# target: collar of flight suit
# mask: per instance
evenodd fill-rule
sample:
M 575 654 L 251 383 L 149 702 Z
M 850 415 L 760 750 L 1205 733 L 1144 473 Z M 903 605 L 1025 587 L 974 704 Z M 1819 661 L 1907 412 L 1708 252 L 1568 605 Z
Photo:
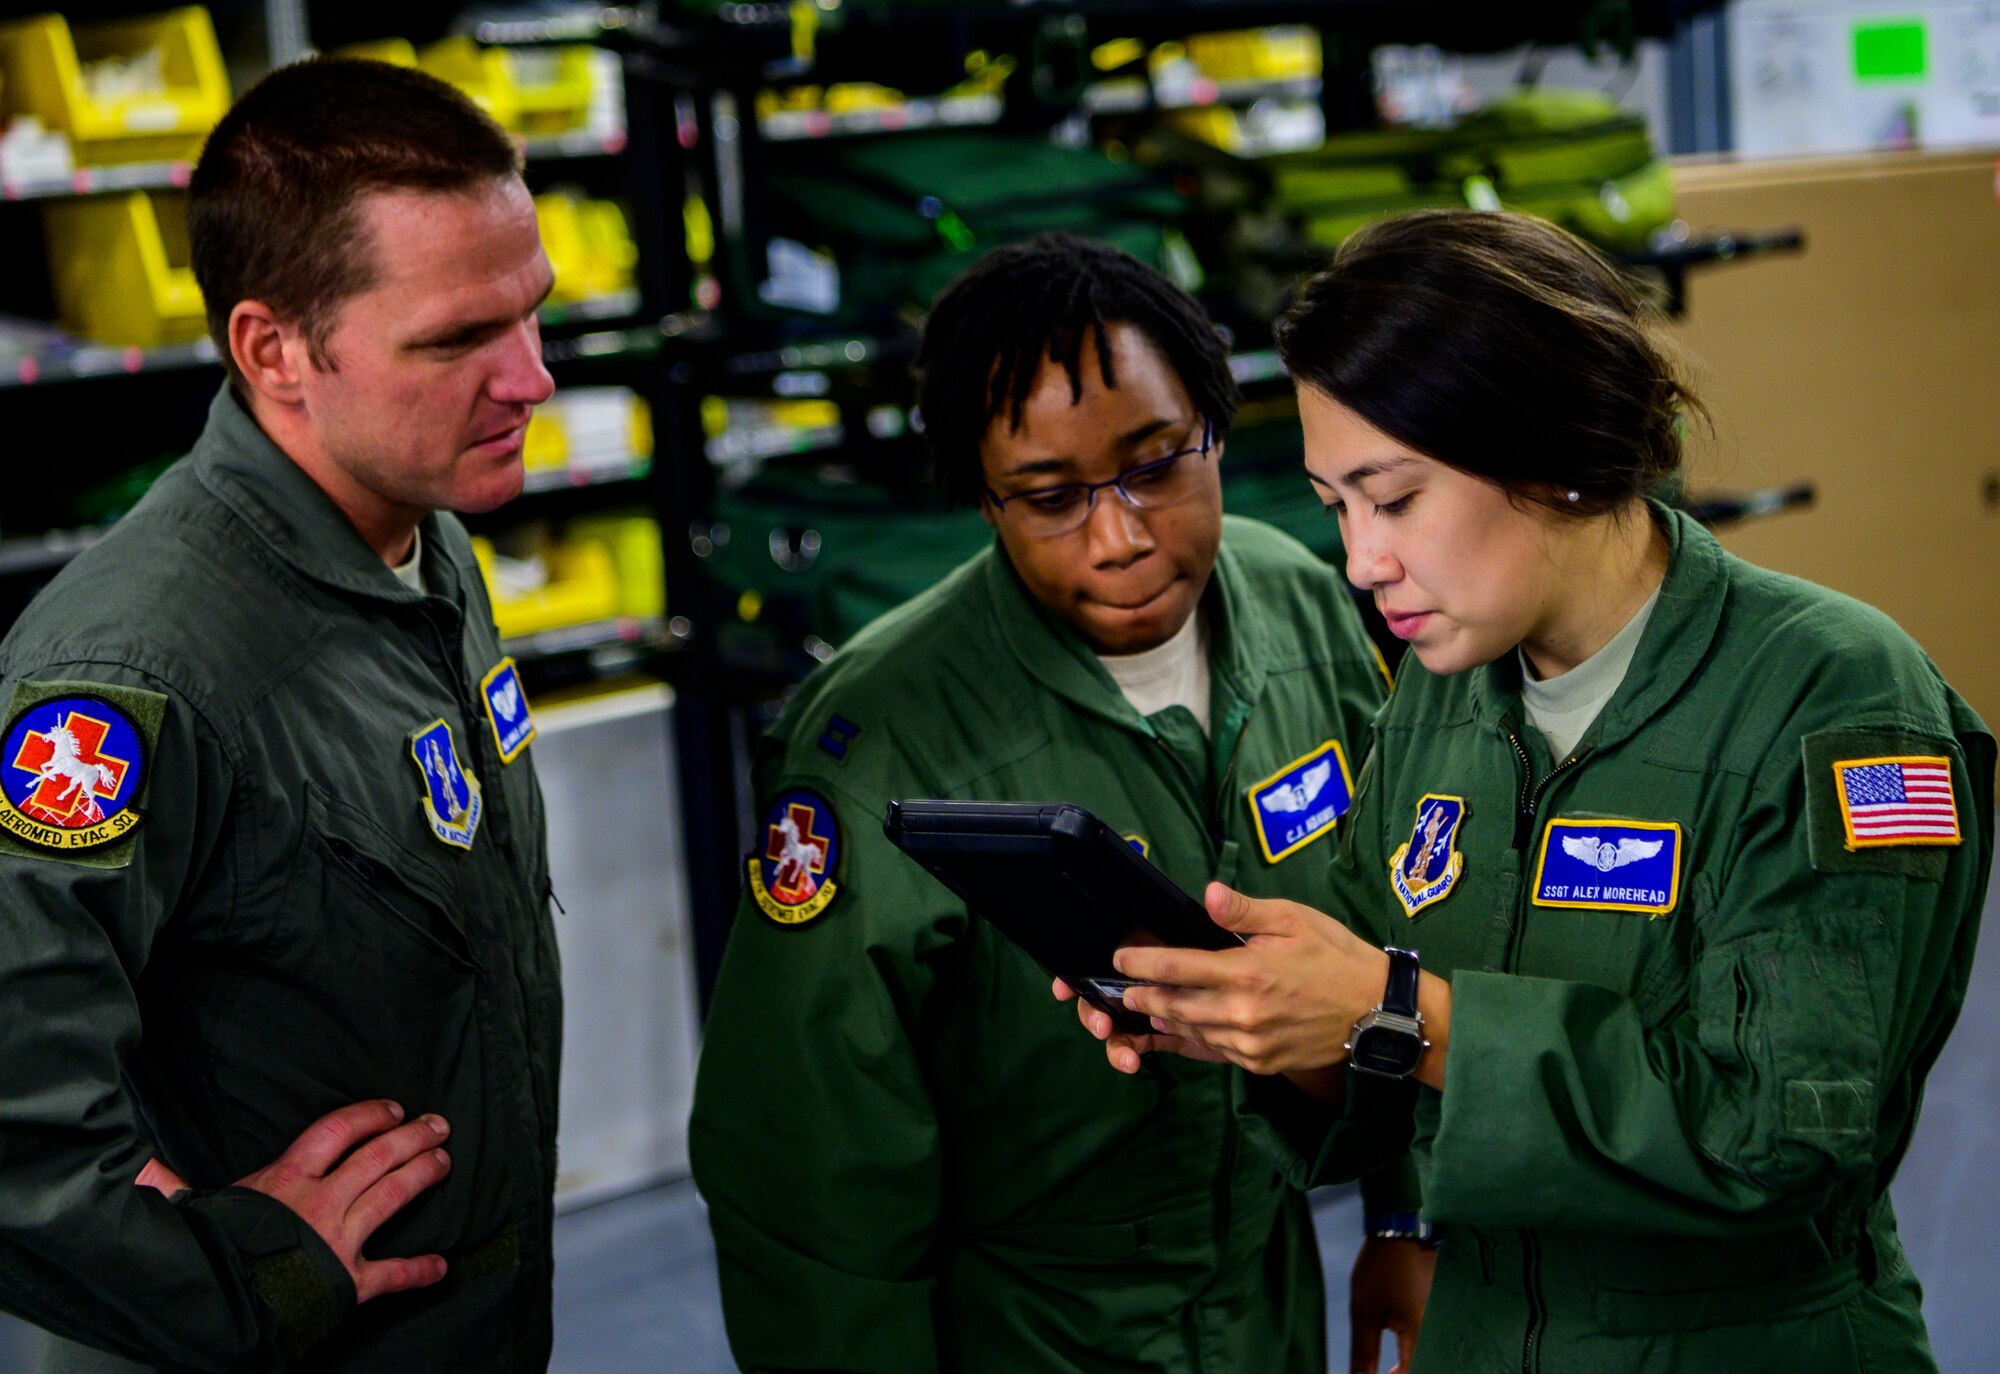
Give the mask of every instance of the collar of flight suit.
M 1669 564 L 1659 597 L 1623 681 L 1578 744 L 1577 751 L 1607 747 L 1634 734 L 1675 697 L 1700 668 L 1719 629 L 1728 582 L 1726 556 L 1716 538 L 1691 517 L 1655 502 L 1648 507 L 1670 543 Z M 1518 656 L 1511 652 L 1475 671 L 1474 695 L 1478 717 L 1489 725 L 1518 727 L 1523 717 Z
M 985 560 L 981 579 L 1004 643 L 1026 674 L 1079 709 L 1145 735 L 1154 735 L 1153 726 L 1131 705 L 1081 635 L 1038 602 L 1023 584 L 997 539 L 981 556 Z M 1229 544 L 1226 527 L 1210 582 L 1201 599 L 1201 611 L 1209 616 L 1211 691 L 1219 686 L 1245 710 L 1257 700 L 1265 683 L 1268 639 L 1260 608 L 1251 604 L 1239 558 Z
M 268 437 L 226 383 L 211 404 L 207 423 L 190 457 L 198 480 L 264 540 L 278 557 L 312 579 L 345 592 L 393 602 L 421 603 L 427 596 L 404 585 L 319 485 Z M 421 521 L 426 569 L 438 569 L 453 584 L 451 600 L 456 598 L 459 568 L 446 546 L 435 513 Z

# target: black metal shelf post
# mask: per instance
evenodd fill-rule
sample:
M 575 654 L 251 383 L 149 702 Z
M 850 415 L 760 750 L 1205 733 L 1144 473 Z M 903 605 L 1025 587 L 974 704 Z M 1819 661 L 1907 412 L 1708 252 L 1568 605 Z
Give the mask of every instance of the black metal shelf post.
M 715 617 L 697 538 L 713 501 L 701 409 L 706 355 L 714 329 L 694 305 L 697 275 L 686 240 L 684 207 L 690 195 L 711 195 L 701 161 L 713 156 L 713 105 L 686 78 L 688 73 L 636 50 L 625 57 L 635 230 L 649 250 L 641 255 L 641 289 L 648 313 L 662 319 L 667 338 L 641 386 L 654 418 L 656 455 L 647 484 L 662 536 L 670 631 L 684 644 L 674 663 L 674 737 L 696 967 L 704 1008 L 725 944 L 738 881 L 736 857 L 741 851 L 737 731 L 717 652 Z

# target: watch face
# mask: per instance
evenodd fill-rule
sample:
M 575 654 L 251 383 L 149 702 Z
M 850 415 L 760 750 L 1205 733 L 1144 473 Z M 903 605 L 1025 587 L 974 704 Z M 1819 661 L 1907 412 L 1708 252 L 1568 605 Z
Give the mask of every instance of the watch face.
M 1421 1036 L 1384 1026 L 1369 1026 L 1359 1030 L 1354 1037 L 1351 1055 L 1354 1066 L 1365 1071 L 1388 1076 L 1405 1077 L 1414 1071 L 1422 1054 L 1423 1042 Z

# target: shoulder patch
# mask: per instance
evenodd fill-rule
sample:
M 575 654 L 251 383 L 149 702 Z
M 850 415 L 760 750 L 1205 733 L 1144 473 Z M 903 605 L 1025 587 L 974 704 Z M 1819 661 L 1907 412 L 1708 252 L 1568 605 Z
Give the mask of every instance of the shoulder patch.
M 1428 794 L 1419 800 L 1411 838 L 1394 852 L 1389 861 L 1391 887 L 1409 917 L 1414 918 L 1421 909 L 1445 899 L 1456 888 L 1464 866 L 1464 856 L 1456 846 L 1467 805 L 1462 797 Z
M 137 804 L 145 790 L 150 759 L 167 703 L 164 694 L 89 682 L 27 682 L 16 683 L 0 742 L 0 828 L 9 850 L 58 856 L 99 867 L 119 867 L 130 861 L 132 846 L 126 842 L 144 819 Z
M 764 812 L 763 845 L 746 858 L 749 892 L 761 912 L 776 925 L 795 928 L 809 924 L 826 914 L 837 896 L 836 874 L 840 855 L 840 833 L 834 806 L 817 791 L 795 787 L 778 793 Z
M 409 752 L 423 783 L 422 805 L 429 828 L 440 842 L 459 849 L 471 849 L 483 812 L 483 794 L 476 776 L 461 762 L 450 724 L 440 717 L 408 736 Z
M 1963 841 L 1951 746 L 1946 739 L 1893 729 L 1833 729 L 1806 736 L 1802 743 L 1810 856 L 1813 867 L 1821 871 L 1885 871 L 1935 878 L 1942 875 L 1949 861 L 1945 851 Z
M 1259 844 L 1267 863 L 1275 864 L 1332 830 L 1352 804 L 1353 784 L 1343 749 L 1337 740 L 1329 740 L 1248 789 L 1246 794 Z

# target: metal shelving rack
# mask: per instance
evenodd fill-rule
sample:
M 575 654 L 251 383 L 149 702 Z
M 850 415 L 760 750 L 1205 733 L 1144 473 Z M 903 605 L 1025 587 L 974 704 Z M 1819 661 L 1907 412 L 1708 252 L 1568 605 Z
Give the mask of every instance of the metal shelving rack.
M 140 377 L 205 394 L 220 381 L 219 356 L 208 338 L 149 348 L 103 346 L 14 320 L 0 346 L 0 408 L 27 391 L 40 398 L 53 387 L 69 389 L 71 406 Z M 640 290 L 614 296 L 547 306 L 542 313 L 545 358 L 560 380 L 652 375 L 667 331 Z M 530 676 L 563 681 L 624 671 L 677 648 L 683 640 L 665 626 L 617 620 L 572 633 L 520 637 L 508 645 Z M 222 0 L 212 6 L 240 90 L 264 70 L 305 54 L 312 29 L 306 0 Z M 82 168 L 64 176 L 0 180 L 0 215 L 31 214 L 36 204 L 71 198 L 185 189 L 193 168 L 188 161 L 173 160 Z M 25 601 L 27 592 L 96 540 L 102 530 L 85 528 L 23 534 L 10 528 L 0 543 L 0 618 Z M 603 164 L 626 168 L 621 191 L 633 181 L 626 129 L 589 130 L 521 141 L 531 183 L 559 176 L 565 169 Z M 635 461 L 622 467 L 531 476 L 516 514 L 546 495 L 570 502 L 641 494 L 650 505 L 654 463 Z M 411 5 L 339 6 L 341 20 L 391 34 L 413 19 Z M 515 26 L 518 36 L 543 41 L 587 41 L 605 31 L 602 22 L 543 34 L 531 26 Z M 146 13 L 152 0 L 118 0 L 117 9 Z M 161 450 L 194 438 L 190 431 L 158 440 Z M 0 20 L 14 17 L 8 4 L 0 3 Z
M 1465 51 L 1530 42 L 1568 42 L 1612 10 L 1639 32 L 1671 35 L 1717 0 L 1567 0 L 1544 6 L 1498 6 L 1476 0 L 1094 0 L 936 5 L 850 0 L 821 25 L 809 63 L 795 52 L 793 7 L 778 3 L 723 4 L 704 17 L 676 21 L 670 1 L 478 24 L 471 32 L 486 43 L 598 42 L 622 54 L 627 131 L 530 144 L 530 176 L 567 163 L 614 160 L 640 252 L 637 299 L 554 318 L 544 352 L 559 375 L 632 386 L 652 407 L 656 459 L 601 487 L 551 482 L 522 501 L 591 502 L 603 491 L 637 493 L 658 517 L 665 549 L 667 615 L 656 621 L 619 620 L 557 631 L 512 646 L 532 676 L 559 683 L 644 669 L 672 682 L 698 966 L 704 1001 L 728 933 L 750 821 L 746 763 L 759 715 L 796 674 L 731 660 L 720 633 L 735 607 L 704 565 L 722 536 L 714 521 L 716 477 L 700 407 L 704 395 L 772 395 L 778 377 L 807 373 L 842 374 L 906 362 L 915 338 L 778 330 L 746 307 L 763 275 L 769 233 L 767 149 L 777 143 L 971 127 L 1044 134 L 1069 121 L 1278 95 L 1318 99 L 1330 128 L 1355 127 L 1372 119 L 1369 55 L 1382 42 L 1435 42 Z M 1087 61 L 1091 43 L 1114 37 L 1152 41 L 1274 24 L 1308 24 L 1322 33 L 1325 74 L 1314 81 L 1162 92 L 1128 76 L 1098 79 Z M 756 118 L 758 90 L 792 81 L 890 80 L 919 90 L 948 85 L 974 47 L 1023 59 L 1004 95 L 912 99 L 890 109 Z M 214 349 L 201 343 L 164 350 L 61 349 L 0 374 L 0 408 L 23 389 L 110 387 L 135 374 L 180 375 L 197 387 L 214 384 Z M 160 163 L 0 188 L 0 202 L 184 185 L 186 163 Z M 95 537 L 88 529 L 0 541 L 0 581 L 46 575 Z M 459 0 L 337 6 L 348 31 L 390 33 L 447 19 Z M 311 33 L 305 0 L 261 0 L 266 66 L 300 56 Z M 718 251 L 709 273 L 689 259 L 683 207 L 692 193 L 713 209 Z M 1244 386 L 1272 385 L 1283 377 L 1264 340 L 1243 338 L 1231 364 Z M 858 452 L 873 443 L 859 410 L 832 430 L 783 443 Z M 795 662 L 807 665 L 829 651 L 817 640 L 795 645 Z
M 725 944 L 750 830 L 747 759 L 759 716 L 787 682 L 765 664 L 732 663 L 718 632 L 731 613 L 728 595 L 706 573 L 715 489 L 712 465 L 686 459 L 707 449 L 696 406 L 704 394 L 771 395 L 775 379 L 805 373 L 844 374 L 907 362 L 914 336 L 831 333 L 805 325 L 785 336 L 747 306 L 763 276 L 771 219 L 766 203 L 767 148 L 773 144 L 967 127 L 1040 134 L 1081 118 L 1249 101 L 1269 95 L 1317 98 L 1331 128 L 1355 127 L 1373 119 L 1369 58 L 1379 43 L 1428 41 L 1468 50 L 1573 40 L 1599 10 L 1622 11 L 1634 31 L 1667 35 L 1714 0 L 1637 0 L 1629 6 L 1586 1 L 1531 7 L 1435 0 L 1085 0 L 1038 4 L 974 3 L 949 6 L 849 1 L 841 25 L 820 30 L 810 66 L 794 52 L 791 7 L 780 4 L 725 4 L 713 17 L 677 23 L 651 15 L 631 17 L 605 39 L 626 52 L 633 156 L 656 170 L 655 187 L 694 189 L 716 212 L 720 297 L 680 316 L 679 336 L 664 343 L 652 398 L 662 451 L 682 458 L 655 466 L 655 492 L 667 546 L 669 615 L 687 634 L 673 667 L 698 964 L 704 1001 Z M 1144 79 L 1097 79 L 1088 68 L 1089 45 L 1113 37 L 1158 40 L 1272 24 L 1306 24 L 1321 32 L 1325 74 L 1317 80 L 1157 91 Z M 791 81 L 873 80 L 931 90 L 948 83 L 973 48 L 1023 58 L 1003 97 L 913 98 L 891 107 L 843 114 L 789 112 L 756 118 L 758 90 Z M 673 248 L 656 255 L 651 301 L 688 303 L 694 270 Z M 1265 340 L 1245 338 L 1231 366 L 1246 389 L 1280 383 L 1283 374 Z M 843 414 L 842 434 L 812 436 L 815 447 L 868 448 L 860 415 Z M 677 243 L 677 204 L 657 206 L 660 235 L 641 226 L 650 244 Z M 797 645 L 800 666 L 826 655 L 826 644 Z M 1068 60 L 1068 73 L 1033 71 L 1031 63 Z

